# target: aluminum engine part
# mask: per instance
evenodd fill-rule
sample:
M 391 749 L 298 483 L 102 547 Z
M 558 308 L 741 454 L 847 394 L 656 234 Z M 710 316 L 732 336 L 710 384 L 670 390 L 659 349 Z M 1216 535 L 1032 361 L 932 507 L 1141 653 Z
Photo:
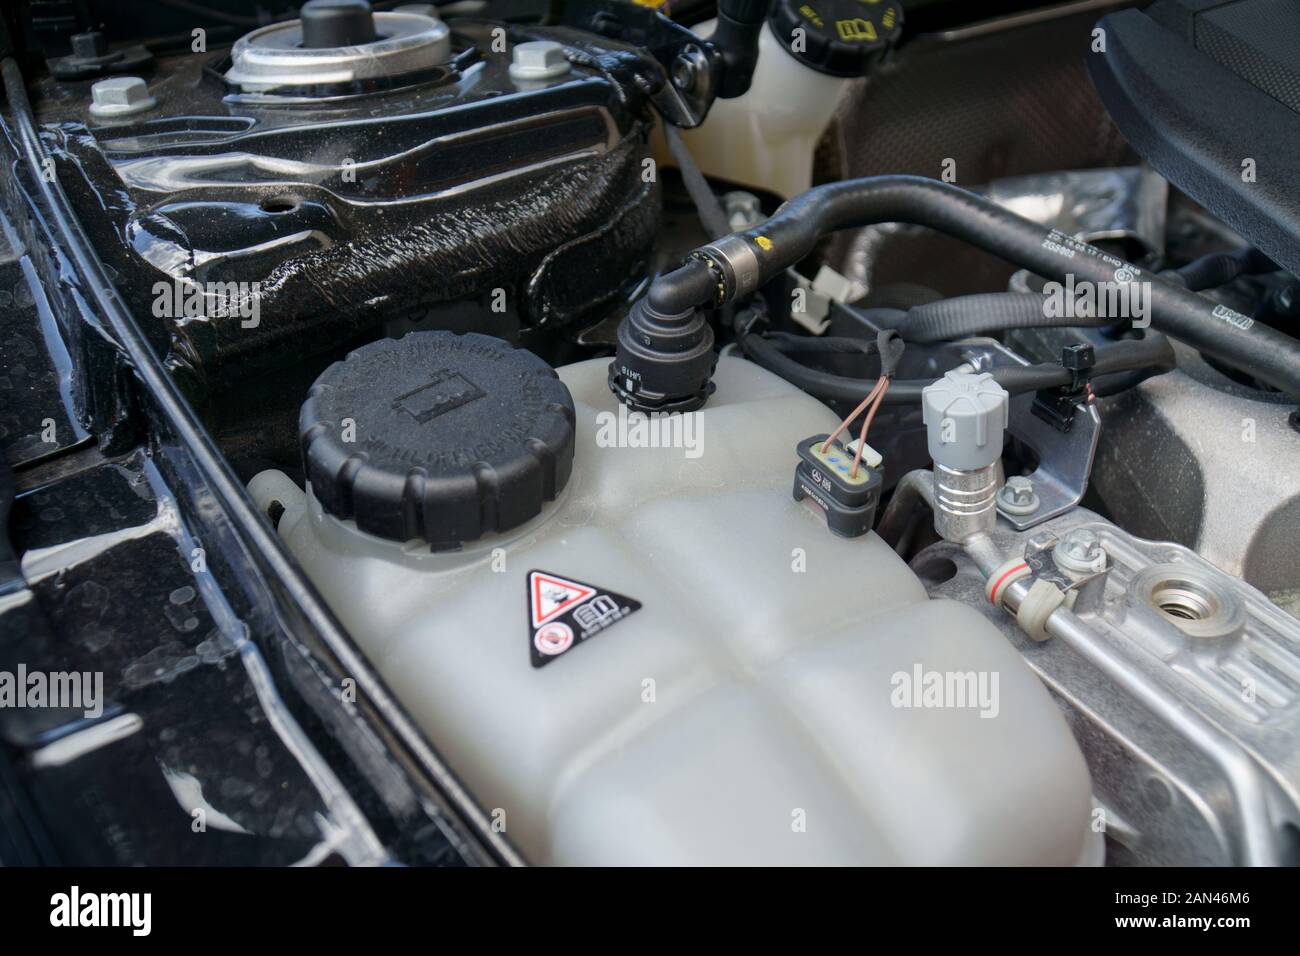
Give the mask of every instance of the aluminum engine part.
M 1168 182 L 1148 167 L 1132 166 L 1101 169 L 1054 172 L 1004 178 L 990 182 L 984 194 L 1000 205 L 1036 222 L 1047 224 L 1087 242 L 1120 241 L 1133 248 L 1132 257 L 1164 253 Z
M 1292 407 L 1282 396 L 1236 384 L 1208 366 L 1194 350 L 1175 342 L 1179 368 L 1096 404 L 1102 425 L 1090 484 L 1110 518 L 1137 535 L 1175 541 L 1192 549 L 1222 570 L 1248 581 L 1292 613 L 1300 612 L 1300 560 L 1296 560 L 1300 530 L 1300 436 L 1288 422 Z M 1098 338 L 1094 330 L 1018 330 L 1009 336 L 1009 344 L 1024 356 L 1042 359 L 1059 353 L 1062 342 Z
M 936 531 L 947 540 L 960 540 L 976 532 L 986 530 L 997 518 L 997 494 L 1002 482 L 1001 462 L 975 469 L 951 469 L 938 465 L 935 470 Z
M 1259 590 L 1223 572 L 1184 546 L 1139 538 L 1081 507 L 1026 532 L 1018 532 L 1001 522 L 991 537 L 1008 558 L 1041 548 L 1044 534 L 1062 539 L 1077 529 L 1093 532 L 1106 551 L 1108 569 L 1077 584 L 1073 612 L 1093 633 L 1085 638 L 1099 653 L 1118 658 L 1129 671 L 1221 730 L 1235 759 L 1225 760 L 1195 746 L 1180 707 L 1156 716 L 1063 641 L 1032 642 L 1009 615 L 987 602 L 984 576 L 960 546 L 942 541 L 922 551 L 912 562 L 933 597 L 951 598 L 979 608 L 1002 629 L 1057 698 L 1086 754 L 1108 839 L 1108 858 L 1114 863 L 1224 865 L 1246 863 L 1243 832 L 1266 832 L 1273 862 L 1300 864 L 1300 754 L 1293 745 L 1300 728 L 1300 623 L 1270 601 Z M 1259 794 L 1244 806 L 1233 794 Z
M 1208 366 L 1194 351 L 1175 343 L 1180 368 L 1095 405 L 1102 422 L 1090 484 L 1113 520 L 1136 535 L 1180 542 L 1220 568 L 1255 585 L 1292 613 L 1300 611 L 1300 569 L 1295 542 L 1300 539 L 1300 437 L 1288 423 L 1289 407 L 1277 395 L 1236 384 Z M 1151 253 L 1162 252 L 1168 186 L 1162 178 L 1143 167 L 1017 177 L 990 184 L 988 193 L 1006 207 L 1089 241 L 1124 240 Z M 1031 360 L 1055 361 L 1065 343 L 1098 337 L 1096 330 L 1016 330 L 1007 336 L 1008 345 Z M 1012 291 L 1030 289 L 1023 270 L 1012 277 Z
M 1231 386 L 1215 387 L 1181 370 L 1150 380 L 1138 388 L 1100 403 L 1104 435 L 1094 467 L 1093 484 L 1114 520 L 1137 534 L 1172 539 L 1191 547 L 1216 566 L 1255 585 L 1293 613 L 1300 609 L 1300 435 L 1287 423 L 1291 406 L 1268 400 L 1269 394 Z M 1180 350 L 1180 365 L 1188 369 L 1196 359 Z

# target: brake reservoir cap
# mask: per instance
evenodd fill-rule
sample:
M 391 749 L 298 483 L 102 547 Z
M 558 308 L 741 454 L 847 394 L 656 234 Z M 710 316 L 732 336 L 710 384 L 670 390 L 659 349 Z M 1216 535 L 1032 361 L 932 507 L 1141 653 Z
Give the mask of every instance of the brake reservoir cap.
M 362 347 L 327 369 L 315 382 L 300 412 L 299 429 L 305 472 L 313 494 L 326 512 L 340 519 L 354 519 L 359 530 L 395 541 L 424 540 L 435 550 L 451 549 L 488 533 L 507 531 L 531 519 L 562 491 L 571 473 L 574 453 L 574 406 L 569 390 L 544 361 L 499 339 L 475 333 L 413 332 L 397 340 L 382 340 Z
M 901 34 L 903 19 L 902 5 L 898 0 L 777 0 L 768 22 L 779 44 L 800 62 L 820 72 L 843 77 L 861 76 L 885 55 Z
M 927 427 L 928 448 L 934 463 L 953 470 L 968 470 L 986 467 L 999 459 L 1003 450 L 1004 433 L 1009 421 L 1009 394 L 989 373 L 978 373 L 962 370 L 952 370 L 922 390 L 923 421 Z

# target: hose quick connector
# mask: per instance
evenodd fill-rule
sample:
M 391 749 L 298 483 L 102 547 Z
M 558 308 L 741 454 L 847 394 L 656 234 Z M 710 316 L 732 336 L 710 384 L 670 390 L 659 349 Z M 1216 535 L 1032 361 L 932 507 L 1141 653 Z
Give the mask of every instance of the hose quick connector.
M 762 283 L 762 269 L 757 256 L 747 240 L 740 234 L 731 234 L 700 248 L 694 255 L 707 261 L 720 276 L 722 291 L 719 304 L 742 299 L 756 291 Z
M 771 0 L 718 0 L 715 30 L 710 39 L 721 52 L 724 66 L 718 95 L 722 98 L 733 98 L 741 96 L 749 90 L 758 57 L 759 36 L 766 18 Z
M 646 296 L 635 303 L 619 328 L 617 353 L 609 368 L 609 388 L 631 410 L 649 414 L 693 411 L 703 406 L 715 387 L 711 379 L 718 358 L 713 348 L 714 335 L 702 312 L 694 308 L 674 315 L 656 311 Z
M 961 542 L 973 534 L 992 530 L 997 520 L 997 495 L 1001 481 L 1000 461 L 1006 428 L 1009 422 L 1009 394 L 987 373 L 953 370 L 922 390 L 923 420 L 927 427 L 928 445 L 934 464 L 935 498 L 935 530 L 945 540 Z

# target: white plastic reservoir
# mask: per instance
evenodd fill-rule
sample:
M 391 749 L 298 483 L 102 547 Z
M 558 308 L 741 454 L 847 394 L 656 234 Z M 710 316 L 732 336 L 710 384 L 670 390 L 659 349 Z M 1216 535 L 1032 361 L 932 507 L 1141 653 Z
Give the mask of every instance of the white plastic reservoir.
M 763 189 L 789 199 L 812 186 L 813 158 L 818 141 L 827 127 L 850 80 L 820 73 L 795 59 L 766 26 L 760 32 L 758 57 L 750 89 L 739 98 L 715 100 L 703 125 L 682 132 L 697 164 L 705 174 L 745 187 Z M 717 21 L 709 21 L 693 28 L 700 36 L 711 36 Z
M 529 525 L 454 553 L 433 554 L 366 535 L 327 514 L 281 472 L 262 472 L 249 487 L 260 508 L 283 505 L 278 531 L 325 598 L 448 762 L 529 861 L 540 864 L 1074 864 L 1090 855 L 1090 783 L 1083 759 L 1058 709 L 1020 657 L 976 610 L 928 598 L 919 580 L 876 535 L 840 539 L 791 495 L 797 441 L 836 425 L 832 412 L 780 379 L 740 358 L 721 358 L 710 403 L 670 435 L 632 429 L 606 385 L 607 359 L 559 369 L 577 405 L 577 445 L 572 477 L 560 498 Z M 540 667 L 534 665 L 530 571 L 626 596 L 642 606 Z M 629 447 L 657 438 L 679 447 Z

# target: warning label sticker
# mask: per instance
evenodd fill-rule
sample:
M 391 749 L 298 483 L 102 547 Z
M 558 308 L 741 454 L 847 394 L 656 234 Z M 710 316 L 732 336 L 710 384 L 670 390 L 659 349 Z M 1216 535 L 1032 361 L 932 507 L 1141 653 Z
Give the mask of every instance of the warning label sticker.
M 641 602 L 609 590 L 544 571 L 534 570 L 527 575 L 530 628 L 530 654 L 533 667 L 543 666 L 641 608 Z

